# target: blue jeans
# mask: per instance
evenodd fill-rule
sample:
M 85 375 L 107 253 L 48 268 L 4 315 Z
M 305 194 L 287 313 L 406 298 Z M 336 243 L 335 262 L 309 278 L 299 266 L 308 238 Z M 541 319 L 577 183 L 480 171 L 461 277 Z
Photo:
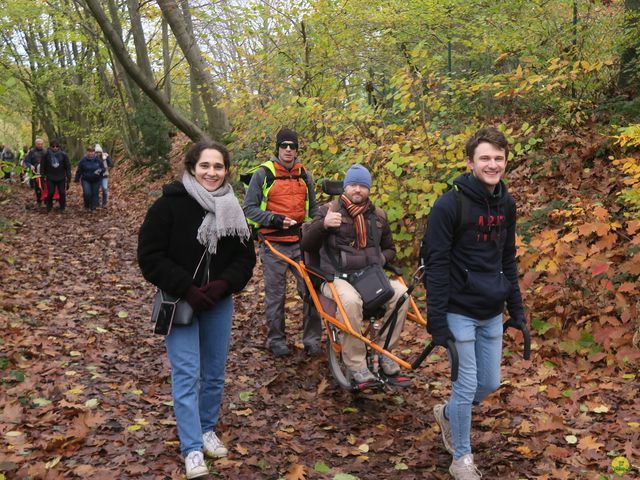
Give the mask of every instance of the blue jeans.
M 99 202 L 99 197 L 100 179 L 94 182 L 90 182 L 84 179 L 82 179 L 83 198 L 84 202 L 84 207 L 91 210 L 96 210 L 98 206 Z
M 498 388 L 500 383 L 500 365 L 502 353 L 503 318 L 502 314 L 487 320 L 478 320 L 453 313 L 447 313 L 447 320 L 449 328 L 456 340 L 455 344 L 459 359 L 459 371 L 458 380 L 452 384 L 451 398 L 445 408 L 445 413 L 450 422 L 454 452 L 454 459 L 458 459 L 464 455 L 471 453 L 470 438 L 472 404 L 477 404 Z
M 102 197 L 102 207 L 106 207 L 107 203 L 108 195 L 108 188 L 109 178 L 107 175 L 106 177 L 102 177 L 101 181 Z
M 202 434 L 215 429 L 219 417 L 224 387 L 225 369 L 230 340 L 233 309 L 233 298 L 229 296 L 220 300 L 211 310 L 194 315 L 192 325 L 175 327 L 166 338 L 165 343 L 171 367 L 172 393 L 181 451 L 185 456 L 192 451 L 201 451 L 203 446 Z

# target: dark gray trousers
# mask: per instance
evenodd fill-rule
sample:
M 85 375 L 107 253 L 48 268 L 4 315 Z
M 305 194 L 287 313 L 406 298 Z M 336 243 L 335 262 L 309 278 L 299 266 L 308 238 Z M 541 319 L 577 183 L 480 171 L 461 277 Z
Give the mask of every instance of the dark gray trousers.
M 265 288 L 265 313 L 268 332 L 267 339 L 267 348 L 280 344 L 286 344 L 284 305 L 286 294 L 286 274 L 289 269 L 295 277 L 298 293 L 303 300 L 306 296 L 306 285 L 296 269 L 278 257 L 262 242 L 259 249 L 262 264 Z M 303 308 L 303 344 L 307 347 L 321 344 L 322 326 L 320 318 L 311 301 L 305 301 Z M 300 247 L 298 243 L 271 243 L 280 252 L 295 261 L 300 261 Z

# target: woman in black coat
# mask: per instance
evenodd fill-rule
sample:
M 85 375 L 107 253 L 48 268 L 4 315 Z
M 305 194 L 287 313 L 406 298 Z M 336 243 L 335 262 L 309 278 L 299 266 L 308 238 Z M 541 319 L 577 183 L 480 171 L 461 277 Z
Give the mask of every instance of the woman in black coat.
M 165 185 L 162 196 L 150 207 L 139 233 L 138 259 L 144 278 L 168 294 L 182 298 L 190 304 L 194 312 L 191 324 L 186 326 L 174 326 L 166 337 L 166 347 L 171 366 L 173 401 L 182 453 L 185 457 L 186 475 L 189 479 L 208 475 L 203 456 L 220 457 L 227 455 L 227 450 L 215 433 L 224 388 L 224 371 L 229 347 L 233 308 L 231 294 L 243 289 L 251 277 L 256 260 L 253 242 L 241 207 L 228 181 L 230 157 L 226 148 L 217 142 L 201 141 L 191 147 L 185 157 L 185 171 L 181 180 Z

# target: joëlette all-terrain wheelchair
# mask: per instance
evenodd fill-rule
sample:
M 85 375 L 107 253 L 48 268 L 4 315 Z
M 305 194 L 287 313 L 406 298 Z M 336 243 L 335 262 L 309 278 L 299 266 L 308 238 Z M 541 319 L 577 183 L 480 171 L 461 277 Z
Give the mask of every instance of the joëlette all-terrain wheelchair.
M 311 301 L 323 322 L 327 333 L 327 351 L 329 368 L 338 385 L 345 390 L 357 392 L 362 390 L 398 386 L 405 386 L 410 383 L 410 379 L 405 377 L 386 377 L 379 364 L 379 356 L 384 355 L 406 370 L 416 370 L 435 348 L 435 344 L 429 342 L 419 355 L 411 362 L 397 356 L 387 349 L 397 320 L 397 314 L 404 302 L 410 302 L 406 318 L 425 328 L 426 322 L 412 295 L 414 288 L 421 283 L 424 267 L 420 267 L 413 273 L 410 284 L 405 283 L 401 268 L 391 265 L 383 266 L 392 276 L 407 287 L 406 293 L 400 297 L 386 321 L 382 322 L 383 312 L 365 312 L 363 331 L 355 331 L 350 322 L 333 283 L 335 276 L 319 269 L 319 253 L 304 251 L 303 260 L 297 262 L 280 253 L 275 246 L 265 239 L 260 239 L 277 256 L 297 270 L 306 284 L 308 294 L 305 301 Z M 366 345 L 368 367 L 375 377 L 377 381 L 358 384 L 350 376 L 342 360 L 340 339 L 343 332 L 362 341 Z M 458 375 L 458 357 L 455 343 L 449 339 L 447 346 L 451 367 L 451 381 L 456 382 Z M 343 190 L 341 181 L 322 180 L 320 184 L 324 193 L 330 196 L 341 195 Z M 530 357 L 530 342 L 529 333 L 525 326 L 523 332 L 525 343 L 525 360 Z M 320 287 L 325 282 L 334 299 L 320 294 Z M 304 224 L 301 231 L 303 236 L 305 229 Z

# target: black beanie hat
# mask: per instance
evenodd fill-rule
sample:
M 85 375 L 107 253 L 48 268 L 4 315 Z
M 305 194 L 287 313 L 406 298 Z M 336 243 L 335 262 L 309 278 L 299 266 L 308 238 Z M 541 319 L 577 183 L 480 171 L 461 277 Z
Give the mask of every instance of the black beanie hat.
M 277 134 L 276 141 L 276 150 L 281 142 L 288 141 L 298 144 L 298 134 L 294 131 L 290 129 L 285 127 L 286 128 L 281 128 Z

